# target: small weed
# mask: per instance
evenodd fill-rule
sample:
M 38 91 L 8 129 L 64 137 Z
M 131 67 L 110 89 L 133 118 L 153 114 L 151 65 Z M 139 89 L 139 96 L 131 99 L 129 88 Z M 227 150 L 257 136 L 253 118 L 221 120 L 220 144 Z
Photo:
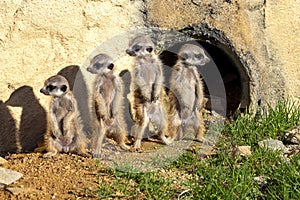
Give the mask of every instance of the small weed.
M 233 140 L 239 144 L 247 145 L 251 145 L 255 144 L 261 140 L 270 138 L 282 140 L 287 129 L 293 126 L 300 124 L 300 108 L 290 101 L 283 101 L 276 104 L 274 108 L 270 106 L 268 110 L 268 114 L 262 114 L 259 109 L 255 114 L 249 112 L 239 115 L 234 121 L 230 121 L 225 127 L 223 133 L 229 140 Z

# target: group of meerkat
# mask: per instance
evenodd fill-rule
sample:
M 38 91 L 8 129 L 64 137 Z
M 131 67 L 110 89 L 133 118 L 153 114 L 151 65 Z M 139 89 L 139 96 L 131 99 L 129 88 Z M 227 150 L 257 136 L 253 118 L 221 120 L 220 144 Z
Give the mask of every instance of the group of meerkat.
M 93 107 L 96 114 L 95 119 L 96 126 L 95 130 L 95 134 L 92 138 L 90 149 L 88 146 L 88 141 L 83 131 L 83 128 L 76 101 L 71 91 L 70 91 L 68 82 L 63 76 L 57 75 L 51 77 L 45 81 L 44 86 L 40 91 L 44 94 L 52 96 L 50 107 L 50 115 L 48 131 L 45 136 L 45 146 L 37 148 L 38 151 L 47 150 L 45 157 L 50 157 L 55 155 L 59 152 L 65 152 L 76 153 L 80 155 L 87 156 L 91 153 L 96 157 L 100 154 L 103 139 L 106 137 L 112 138 L 118 145 L 121 149 L 139 151 L 141 148 L 141 142 L 145 131 L 147 127 L 151 126 L 160 139 L 164 144 L 169 145 L 176 139 L 182 139 L 186 128 L 192 128 L 195 133 L 197 141 L 202 141 L 205 130 L 204 122 L 201 112 L 204 107 L 204 99 L 203 84 L 199 74 L 197 68 L 204 65 L 210 61 L 201 47 L 193 44 L 185 44 L 180 48 L 177 61 L 173 69 L 170 80 L 170 86 L 168 96 L 165 92 L 164 87 L 164 77 L 162 67 L 162 63 L 159 58 L 154 52 L 155 46 L 149 36 L 139 36 L 130 41 L 129 46 L 126 52 L 129 56 L 135 57 L 135 64 L 130 72 L 132 77 L 130 87 L 130 92 L 133 96 L 130 100 L 131 114 L 134 124 L 131 130 L 134 137 L 134 145 L 130 148 L 126 143 L 128 137 L 127 126 L 124 119 L 124 107 L 123 82 L 119 75 L 114 74 L 114 65 L 113 60 L 109 55 L 101 53 L 93 58 L 86 70 L 91 73 L 97 74 L 94 85 L 93 98 Z M 167 97 L 169 105 L 166 105 L 165 97 Z

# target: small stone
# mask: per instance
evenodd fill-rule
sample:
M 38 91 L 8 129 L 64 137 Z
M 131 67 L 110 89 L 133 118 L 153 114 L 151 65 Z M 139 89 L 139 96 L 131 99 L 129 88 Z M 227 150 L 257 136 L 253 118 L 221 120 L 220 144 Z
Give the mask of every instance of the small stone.
M 8 185 L 14 182 L 23 176 L 24 175 L 20 173 L 13 170 L 7 169 L 0 167 L 0 183 L 2 183 Z
M 285 151 L 286 149 L 285 145 L 282 142 L 282 141 L 272 139 L 268 139 L 266 140 L 265 140 L 258 142 L 259 147 L 264 148 L 266 148 L 273 151 Z
M 28 188 L 14 187 L 6 187 L 5 189 L 10 192 L 14 195 L 16 195 L 22 193 L 29 193 L 35 191 L 35 190 Z
M 8 162 L 7 160 L 1 157 L 0 158 L 0 165 L 2 165 Z
M 251 146 L 238 146 L 237 149 L 239 155 L 244 156 L 251 156 L 252 155 L 251 150 Z

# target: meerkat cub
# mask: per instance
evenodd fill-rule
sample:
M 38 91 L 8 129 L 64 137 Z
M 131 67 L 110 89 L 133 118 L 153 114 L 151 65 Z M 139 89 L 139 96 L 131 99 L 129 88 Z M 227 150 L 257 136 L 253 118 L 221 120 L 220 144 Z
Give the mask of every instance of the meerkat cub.
M 87 69 L 90 73 L 97 74 L 97 77 L 94 84 L 94 91 L 93 98 L 96 114 L 97 121 L 99 122 L 98 132 L 95 137 L 96 144 L 93 145 L 96 146 L 94 154 L 96 155 L 99 154 L 104 136 L 105 135 L 110 138 L 113 138 L 123 150 L 128 150 L 129 148 L 125 143 L 127 136 L 127 127 L 124 119 L 123 96 L 123 86 L 122 81 L 120 77 L 114 74 L 114 65 L 113 61 L 111 57 L 105 54 L 99 54 L 92 59 Z
M 36 151 L 46 150 L 49 152 L 44 155 L 44 157 L 50 157 L 54 156 L 59 152 L 65 152 L 76 153 L 83 156 L 89 156 L 86 149 L 87 145 L 87 141 L 84 133 L 83 132 L 83 127 L 77 106 L 77 102 L 69 88 L 69 83 L 64 77 L 59 75 L 56 75 L 51 77 L 46 80 L 43 87 L 43 88 L 39 91 L 45 95 L 52 96 L 50 107 L 48 123 L 47 132 L 45 136 L 45 147 L 38 147 Z
M 195 132 L 197 142 L 198 141 L 203 141 L 203 138 L 205 130 L 204 121 L 201 113 L 204 106 L 204 97 L 203 84 L 198 73 L 197 68 L 203 66 L 211 60 L 205 55 L 204 50 L 200 47 L 196 45 L 190 44 L 184 44 L 180 49 L 178 55 L 178 59 L 173 69 L 170 80 L 170 90 L 169 94 L 170 106 L 169 124 L 170 140 L 178 139 L 182 139 L 183 135 L 183 131 L 187 128 L 192 128 Z
M 161 61 L 154 52 L 154 44 L 150 38 L 146 36 L 138 36 L 129 43 L 129 47 L 126 51 L 128 55 L 135 57 L 135 64 L 131 72 L 132 81 L 131 82 L 130 91 L 132 95 L 132 100 L 131 104 L 133 112 L 133 119 L 135 123 L 133 127 L 133 134 L 135 138 L 134 146 L 134 150 L 140 150 L 141 146 L 141 141 L 146 128 L 151 124 L 154 128 L 161 140 L 166 144 L 170 144 L 170 141 L 164 136 L 167 128 L 166 112 L 161 100 L 162 91 L 164 78 L 163 79 L 162 65 Z

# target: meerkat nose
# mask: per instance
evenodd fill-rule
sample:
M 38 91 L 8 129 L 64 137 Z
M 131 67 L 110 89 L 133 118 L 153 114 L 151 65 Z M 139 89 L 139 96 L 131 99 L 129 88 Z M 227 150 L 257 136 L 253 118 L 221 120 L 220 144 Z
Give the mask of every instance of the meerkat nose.
M 43 88 L 41 90 L 40 88 L 40 92 L 44 94 L 45 95 L 49 95 L 49 92 Z
M 135 56 L 135 53 L 132 51 L 128 49 L 126 49 L 126 53 L 130 56 Z

